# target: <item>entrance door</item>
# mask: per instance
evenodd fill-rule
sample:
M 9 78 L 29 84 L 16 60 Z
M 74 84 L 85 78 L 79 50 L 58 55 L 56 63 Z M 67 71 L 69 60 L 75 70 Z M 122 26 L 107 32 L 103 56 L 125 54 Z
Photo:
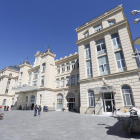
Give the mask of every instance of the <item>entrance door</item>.
M 104 112 L 106 114 L 111 115 L 113 108 L 114 100 L 113 93 L 111 92 L 109 93 L 103 93 L 103 98 Z
M 58 96 L 57 94 L 57 109 L 58 111 L 62 111 L 63 103 L 63 95 L 59 94 Z
M 112 101 L 105 101 L 106 108 L 106 112 L 112 112 Z

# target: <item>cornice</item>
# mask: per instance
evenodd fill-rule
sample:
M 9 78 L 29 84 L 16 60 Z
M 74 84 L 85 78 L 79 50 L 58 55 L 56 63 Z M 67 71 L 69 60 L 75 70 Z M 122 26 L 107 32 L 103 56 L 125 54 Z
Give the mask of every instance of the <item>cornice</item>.
M 43 54 L 41 52 L 37 51 L 37 54 L 36 52 L 35 57 L 41 56 Z
M 80 80 L 78 81 L 81 83 L 95 80 L 102 79 L 103 77 L 106 78 L 117 76 L 128 74 L 133 73 L 140 72 L 140 69 L 133 69 L 135 70 L 131 70 L 123 72 L 119 72 L 112 74 L 101 76 L 94 77 L 92 78 L 88 78 Z
M 0 95 L 1 96 L 13 97 L 15 95 L 11 95 L 1 94 Z
M 56 57 L 56 55 L 49 52 L 45 52 L 47 53 L 43 53 L 41 56 L 41 58 L 47 55 L 49 55 L 53 57 Z
M 14 77 L 13 77 L 6 75 L 2 75 L 1 77 L 0 75 L 0 79 L 5 78 L 14 79 L 18 79 L 18 76 Z
M 6 68 L 0 71 L 0 73 L 1 73 L 7 70 L 10 71 L 17 73 L 19 73 L 19 71 L 12 70 L 7 68 Z
M 126 19 L 123 20 L 111 26 L 105 28 L 97 32 L 92 34 L 85 38 L 79 39 L 81 40 L 76 41 L 76 44 L 79 45 L 79 44 L 84 42 L 87 41 L 88 41 L 93 38 L 101 35 L 102 34 L 103 34 L 111 30 L 113 30 L 119 27 L 120 26 L 125 24 L 128 23 L 128 20 Z
M 56 60 L 55 63 L 57 65 L 61 63 L 68 62 L 66 61 L 71 61 L 72 59 L 79 58 L 79 54 L 77 52 L 76 54 L 63 58 L 59 60 Z
M 91 20 L 82 25 L 76 29 L 76 32 L 78 32 L 86 28 L 87 28 L 93 24 L 100 21 L 100 20 L 104 20 L 102 19 L 106 18 L 111 15 L 117 12 L 118 11 L 122 10 L 123 13 L 123 10 L 122 5 L 119 5 L 114 8 L 102 14 L 95 18 L 94 18 Z

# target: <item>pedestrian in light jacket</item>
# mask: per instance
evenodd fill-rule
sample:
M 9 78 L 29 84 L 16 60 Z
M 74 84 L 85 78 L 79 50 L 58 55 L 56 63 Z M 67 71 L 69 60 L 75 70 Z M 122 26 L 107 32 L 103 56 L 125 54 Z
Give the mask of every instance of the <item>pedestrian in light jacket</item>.
M 40 118 L 42 107 L 41 109 L 41 105 L 39 105 L 38 110 L 38 114 Z

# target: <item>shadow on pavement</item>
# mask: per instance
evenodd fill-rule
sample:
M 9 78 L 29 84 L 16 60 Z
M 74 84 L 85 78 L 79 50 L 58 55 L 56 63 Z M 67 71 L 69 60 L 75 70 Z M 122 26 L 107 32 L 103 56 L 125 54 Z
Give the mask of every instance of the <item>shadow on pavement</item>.
M 123 138 L 136 138 L 140 139 L 140 134 L 138 133 L 133 133 L 129 134 L 128 132 L 123 130 L 123 127 L 121 123 L 119 122 L 116 123 L 112 126 L 108 126 L 104 128 L 108 129 L 107 134 L 108 135 L 112 135 L 117 136 Z

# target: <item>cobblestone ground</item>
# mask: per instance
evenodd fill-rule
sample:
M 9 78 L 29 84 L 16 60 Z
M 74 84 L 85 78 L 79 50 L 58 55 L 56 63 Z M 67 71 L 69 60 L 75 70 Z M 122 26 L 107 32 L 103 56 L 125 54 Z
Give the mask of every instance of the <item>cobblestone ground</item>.
M 134 133 L 130 135 L 127 132 L 123 131 L 121 126 L 115 118 L 111 117 L 96 116 L 67 112 L 55 112 L 57 111 L 49 112 L 42 112 L 41 117 L 38 116 L 34 117 L 33 115 L 33 111 L 21 111 L 13 110 L 15 111 L 10 111 L 4 112 L 4 119 L 0 121 L 0 140 L 103 140 L 123 140 L 127 139 L 131 140 L 140 139 L 140 135 Z

